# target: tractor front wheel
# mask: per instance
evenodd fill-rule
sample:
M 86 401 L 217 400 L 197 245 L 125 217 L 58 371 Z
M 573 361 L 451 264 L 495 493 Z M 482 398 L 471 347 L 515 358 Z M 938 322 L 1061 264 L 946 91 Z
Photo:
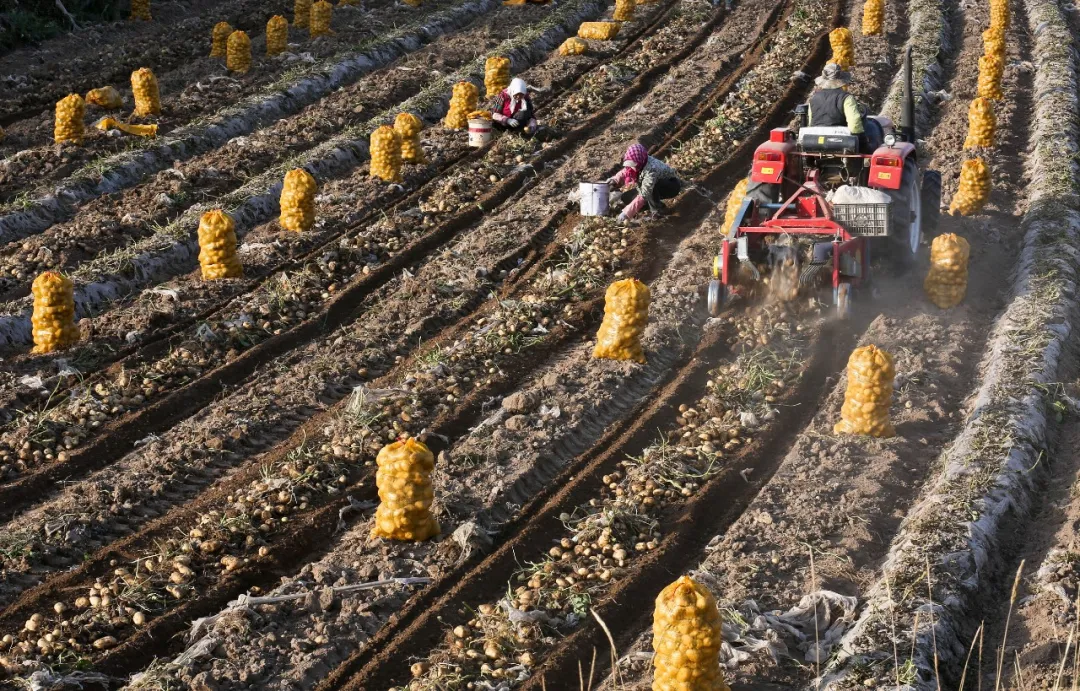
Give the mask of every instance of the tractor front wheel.
M 709 281 L 707 296 L 708 311 L 711 317 L 719 317 L 728 299 L 730 289 L 717 279 L 714 279 Z

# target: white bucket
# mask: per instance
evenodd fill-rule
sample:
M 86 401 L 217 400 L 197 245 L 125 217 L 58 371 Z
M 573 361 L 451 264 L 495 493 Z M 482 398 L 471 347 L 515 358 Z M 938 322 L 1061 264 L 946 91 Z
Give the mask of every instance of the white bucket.
M 492 139 L 492 121 L 485 119 L 469 119 L 468 124 L 469 147 L 480 148 L 488 144 Z
M 580 212 L 582 216 L 606 216 L 609 206 L 609 184 L 605 182 L 583 182 L 579 184 L 580 198 Z

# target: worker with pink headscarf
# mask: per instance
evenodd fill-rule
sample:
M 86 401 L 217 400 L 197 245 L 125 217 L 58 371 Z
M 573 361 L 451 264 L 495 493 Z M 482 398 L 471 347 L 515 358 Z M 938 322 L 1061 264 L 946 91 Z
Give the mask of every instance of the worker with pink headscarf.
M 501 129 L 507 129 L 516 130 L 528 137 L 536 133 L 539 127 L 526 82 L 520 78 L 514 78 L 508 87 L 498 95 L 492 108 L 492 121 Z
M 624 210 L 619 214 L 618 221 L 622 222 L 633 218 L 647 205 L 654 215 L 660 215 L 667 210 L 661 200 L 674 198 L 681 190 L 681 183 L 675 171 L 664 163 L 649 155 L 644 146 L 636 143 L 628 148 L 623 157 L 623 168 L 619 173 L 607 180 L 608 183 L 620 187 L 636 186 L 638 194 Z

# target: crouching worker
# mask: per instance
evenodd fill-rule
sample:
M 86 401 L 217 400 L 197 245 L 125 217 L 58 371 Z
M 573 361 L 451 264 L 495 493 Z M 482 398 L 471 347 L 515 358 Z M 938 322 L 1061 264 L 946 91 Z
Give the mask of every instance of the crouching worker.
M 606 181 L 610 184 L 624 188 L 636 186 L 638 194 L 623 210 L 617 218 L 621 222 L 634 218 L 646 205 L 654 215 L 661 215 L 667 211 L 661 200 L 675 198 L 681 190 L 681 183 L 674 170 L 654 157 L 649 156 L 644 146 L 637 143 L 628 148 L 623 157 L 623 168 L 619 173 Z
M 539 124 L 535 117 L 535 110 L 528 94 L 528 88 L 524 80 L 519 78 L 514 78 L 507 89 L 503 90 L 496 98 L 492 111 L 492 119 L 495 126 L 500 129 L 518 131 L 526 137 L 532 137 L 539 129 Z

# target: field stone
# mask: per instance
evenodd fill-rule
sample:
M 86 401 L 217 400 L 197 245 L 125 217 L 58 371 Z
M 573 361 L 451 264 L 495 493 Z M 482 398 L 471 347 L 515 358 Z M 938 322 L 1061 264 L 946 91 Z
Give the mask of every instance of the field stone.
M 510 412 L 519 413 L 525 412 L 533 408 L 537 401 L 537 396 L 535 392 L 531 391 L 519 391 L 506 396 L 502 401 L 502 408 Z
M 323 612 L 324 611 L 328 611 L 332 609 L 334 604 L 335 596 L 334 592 L 332 588 L 323 588 L 318 591 L 319 604 Z
M 514 415 L 506 420 L 504 424 L 508 430 L 519 431 L 526 429 L 529 421 L 527 416 L 523 415 Z

